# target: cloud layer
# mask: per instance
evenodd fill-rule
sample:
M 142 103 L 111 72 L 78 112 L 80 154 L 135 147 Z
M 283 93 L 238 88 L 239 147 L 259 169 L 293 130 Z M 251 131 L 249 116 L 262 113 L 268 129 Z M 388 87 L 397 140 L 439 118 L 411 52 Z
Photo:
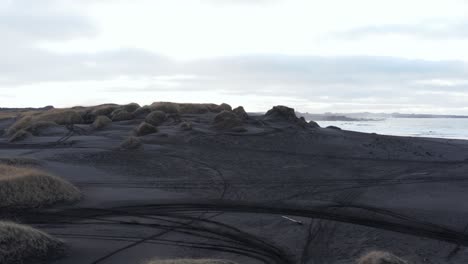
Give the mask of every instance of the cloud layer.
M 448 113 L 468 114 L 468 58 L 458 46 L 463 46 L 468 37 L 467 24 L 456 11 L 442 10 L 441 14 L 453 12 L 451 19 L 438 18 L 394 24 L 389 17 L 380 24 L 370 24 L 365 20 L 352 23 L 326 23 L 329 18 L 323 18 L 323 27 L 306 24 L 316 22 L 290 12 L 311 7 L 304 1 L 255 1 L 255 3 L 227 1 L 223 4 L 200 0 L 197 6 L 190 3 L 190 8 L 201 7 L 196 12 L 216 18 L 222 27 L 184 28 L 190 17 L 195 25 L 203 25 L 191 11 L 180 9 L 187 17 L 177 16 L 182 22 L 174 26 L 174 18 L 151 20 L 151 13 L 131 14 L 145 7 L 156 12 L 157 7 L 175 12 L 178 8 L 166 1 L 86 1 L 80 2 L 47 0 L 38 5 L 36 1 L 18 0 L 0 4 L 0 34 L 6 39 L 0 43 L 0 106 L 38 106 L 52 104 L 59 106 L 113 102 L 123 103 L 133 101 L 144 103 L 161 100 L 180 101 L 209 101 L 242 104 L 252 111 L 264 110 L 274 104 L 289 104 L 301 110 L 310 112 L 341 111 L 351 112 L 364 111 Z M 255 30 L 249 33 L 241 18 L 248 20 L 256 15 L 266 19 L 262 25 L 251 25 Z M 282 26 L 276 22 L 269 28 L 267 21 L 281 11 Z M 201 55 L 184 58 L 173 56 L 179 50 Z M 234 21 L 232 17 L 242 10 L 251 13 Z M 225 36 L 230 41 L 240 38 L 239 42 L 229 44 L 221 39 Z M 329 9 L 328 4 L 316 4 L 316 8 Z M 453 1 L 448 6 L 454 8 L 460 3 Z M 217 43 L 211 47 L 217 51 L 210 55 L 211 42 Z M 390 38 L 397 38 L 395 42 L 385 43 Z M 119 19 L 125 23 L 108 23 Z M 406 48 L 403 52 L 391 46 Z M 174 50 L 166 48 L 174 42 Z M 438 7 L 433 3 L 428 3 L 428 7 Z M 247 32 L 234 32 L 237 28 Z M 172 16 L 178 13 L 167 13 Z

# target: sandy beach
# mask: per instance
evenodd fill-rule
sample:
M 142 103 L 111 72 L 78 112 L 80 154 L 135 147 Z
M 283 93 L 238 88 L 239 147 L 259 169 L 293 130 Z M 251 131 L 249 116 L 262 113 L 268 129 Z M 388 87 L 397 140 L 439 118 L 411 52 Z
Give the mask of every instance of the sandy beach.
M 468 210 L 467 175 L 468 141 L 440 139 L 397 137 L 360 133 L 328 128 L 319 128 L 285 112 L 247 116 L 240 124 L 230 128 L 220 128 L 214 120 L 219 113 L 208 112 L 200 114 L 181 114 L 176 118 L 168 118 L 158 126 L 158 132 L 138 137 L 141 145 L 126 150 L 121 145 L 144 119 L 138 117 L 123 121 L 114 121 L 103 129 L 95 130 L 87 123 L 43 129 L 39 134 L 11 143 L 5 134 L 0 140 L 0 158 L 22 157 L 37 161 L 35 166 L 66 179 L 81 190 L 83 197 L 79 202 L 32 210 L 2 210 L 2 217 L 33 226 L 65 241 L 67 248 L 66 256 L 47 263 L 63 264 L 104 263 L 142 263 L 148 259 L 193 258 L 210 258 L 231 260 L 240 263 L 353 263 L 361 254 L 374 249 L 392 252 L 414 263 L 463 263 L 468 260 L 466 227 Z M 16 121 L 15 117 L 0 120 L 0 129 L 7 129 Z M 190 123 L 190 128 L 183 127 L 181 123 Z

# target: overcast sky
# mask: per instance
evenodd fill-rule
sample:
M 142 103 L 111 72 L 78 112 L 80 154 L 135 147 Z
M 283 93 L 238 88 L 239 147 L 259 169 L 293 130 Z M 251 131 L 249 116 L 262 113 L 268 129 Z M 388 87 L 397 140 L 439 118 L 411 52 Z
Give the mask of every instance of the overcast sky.
M 120 103 L 136 102 L 146 104 L 157 101 L 230 103 L 234 106 L 244 105 L 248 111 L 262 111 L 279 104 L 290 105 L 301 111 L 318 112 L 358 112 L 362 111 L 391 112 L 468 114 L 468 1 L 462 0 L 254 0 L 0 0 L 0 106 L 7 107 L 54 105 L 58 107 L 95 104 L 111 102 Z

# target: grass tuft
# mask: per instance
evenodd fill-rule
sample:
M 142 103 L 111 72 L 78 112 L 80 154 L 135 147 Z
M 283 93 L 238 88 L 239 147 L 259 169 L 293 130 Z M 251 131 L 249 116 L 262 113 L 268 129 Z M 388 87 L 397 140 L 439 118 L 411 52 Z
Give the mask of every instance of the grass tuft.
M 80 191 L 70 183 L 58 177 L 49 174 L 43 171 L 37 169 L 24 167 L 17 167 L 9 165 L 0 165 L 0 208 L 14 209 L 35 208 L 47 206 L 62 202 L 67 203 L 78 201 L 81 197 Z
M 63 242 L 43 232 L 28 226 L 18 224 L 10 222 L 0 221 L 0 263 L 7 264 L 36 263 L 35 261 L 49 261 L 64 254 L 65 248 Z

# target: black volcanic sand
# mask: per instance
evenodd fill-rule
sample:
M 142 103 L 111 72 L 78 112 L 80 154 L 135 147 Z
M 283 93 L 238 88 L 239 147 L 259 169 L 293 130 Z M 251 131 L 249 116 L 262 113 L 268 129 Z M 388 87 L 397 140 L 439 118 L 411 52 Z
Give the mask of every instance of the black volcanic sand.
M 152 258 L 212 258 L 232 260 L 242 264 L 255 263 L 353 263 L 359 255 L 373 249 L 390 251 L 415 263 L 467 263 L 468 227 L 468 141 L 395 137 L 304 126 L 290 120 L 267 120 L 262 116 L 254 116 L 242 123 L 245 129 L 219 130 L 213 126 L 214 113 L 196 115 L 182 115 L 180 120 L 192 122 L 192 130 L 181 129 L 178 123 L 170 120 L 158 127 L 159 132 L 141 137 L 143 149 L 123 150 L 118 147 L 144 119 L 116 122 L 102 130 L 92 130 L 89 125 L 75 125 L 69 138 L 67 132 L 28 138 L 24 141 L 9 144 L 6 137 L 0 139 L 0 157 L 25 157 L 38 159 L 44 169 L 66 178 L 84 191 L 84 199 L 77 204 L 27 212 L 3 212 L 3 216 L 34 226 L 64 240 L 69 246 L 68 256 L 50 263 L 63 264 L 119 264 L 140 263 Z M 12 120 L 2 120 L 0 130 L 8 127 Z

